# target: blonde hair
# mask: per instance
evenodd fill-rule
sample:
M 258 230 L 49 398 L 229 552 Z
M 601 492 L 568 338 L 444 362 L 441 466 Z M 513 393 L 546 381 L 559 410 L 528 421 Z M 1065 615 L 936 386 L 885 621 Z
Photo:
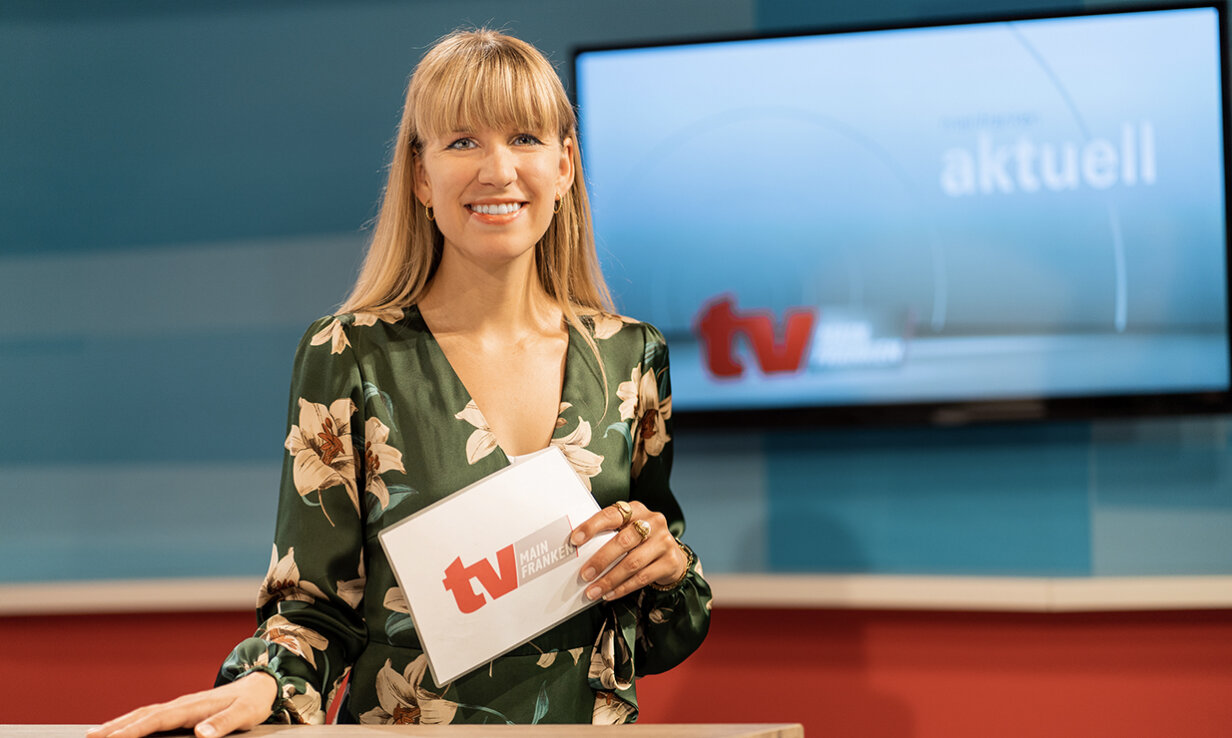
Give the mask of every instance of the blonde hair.
M 563 140 L 572 138 L 573 180 L 548 228 L 536 246 L 537 277 L 544 291 L 557 302 L 567 320 L 593 345 L 588 331 L 582 331 L 579 313 L 612 312 L 612 301 L 598 264 L 576 130 L 577 118 L 554 68 L 539 51 L 526 42 L 490 29 L 456 31 L 439 40 L 419 62 L 410 80 L 382 204 L 369 248 L 354 288 L 341 307 L 340 313 L 407 307 L 421 299 L 440 262 L 444 238 L 415 198 L 414 177 L 415 161 L 427 136 L 445 131 L 489 128 L 552 132 Z

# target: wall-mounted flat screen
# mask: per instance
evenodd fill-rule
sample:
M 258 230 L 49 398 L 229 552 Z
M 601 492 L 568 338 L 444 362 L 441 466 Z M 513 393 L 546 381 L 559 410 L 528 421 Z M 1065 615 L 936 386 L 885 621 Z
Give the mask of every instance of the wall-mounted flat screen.
M 581 140 L 601 260 L 621 311 L 658 325 L 672 346 L 673 411 L 682 419 L 804 416 L 855 421 L 915 417 L 940 422 L 989 418 L 1223 411 L 1229 407 L 1228 258 L 1222 4 L 1207 6 L 588 50 L 574 56 Z

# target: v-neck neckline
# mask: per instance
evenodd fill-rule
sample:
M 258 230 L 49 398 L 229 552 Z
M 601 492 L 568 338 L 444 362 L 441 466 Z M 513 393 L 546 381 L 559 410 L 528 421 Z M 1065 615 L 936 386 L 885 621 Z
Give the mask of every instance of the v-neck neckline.
M 492 434 L 495 449 L 499 451 L 508 465 L 513 463 L 490 424 L 485 413 L 461 378 L 418 307 L 415 303 L 408 308 L 408 313 L 413 311 L 415 320 L 419 323 L 424 333 L 430 340 L 430 344 L 448 370 L 454 384 L 459 387 L 469 403 L 473 404 L 483 418 L 488 431 Z M 561 385 L 555 418 L 558 422 L 563 414 L 562 404 L 573 404 L 570 398 L 570 370 L 576 362 L 573 353 L 581 337 L 576 335 L 576 328 L 565 319 L 565 325 L 567 329 L 565 359 L 562 369 Z M 548 448 L 564 426 L 556 422 L 549 437 L 549 443 L 542 449 L 538 449 L 514 456 L 525 456 Z

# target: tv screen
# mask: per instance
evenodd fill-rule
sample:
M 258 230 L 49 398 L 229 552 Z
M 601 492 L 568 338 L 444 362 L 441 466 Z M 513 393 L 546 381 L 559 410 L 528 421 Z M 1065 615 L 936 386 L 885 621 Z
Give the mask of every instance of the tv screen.
M 962 421 L 988 419 L 1225 411 L 1229 406 L 1228 267 L 1222 5 L 585 50 L 574 55 L 581 142 L 601 261 L 620 310 L 661 328 L 672 350 L 673 410 L 681 421 L 721 418 Z

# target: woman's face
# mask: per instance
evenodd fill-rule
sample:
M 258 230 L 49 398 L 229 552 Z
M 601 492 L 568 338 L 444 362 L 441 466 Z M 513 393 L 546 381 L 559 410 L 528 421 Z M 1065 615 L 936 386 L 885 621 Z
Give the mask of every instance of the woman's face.
M 495 263 L 510 260 L 531 251 L 550 225 L 556 198 L 564 194 L 573 182 L 572 139 L 561 141 L 545 133 L 516 130 L 481 129 L 443 133 L 424 140 L 420 155 L 415 159 L 416 193 L 421 203 L 433 207 L 435 223 L 444 236 L 446 250 L 455 250 L 475 260 Z

